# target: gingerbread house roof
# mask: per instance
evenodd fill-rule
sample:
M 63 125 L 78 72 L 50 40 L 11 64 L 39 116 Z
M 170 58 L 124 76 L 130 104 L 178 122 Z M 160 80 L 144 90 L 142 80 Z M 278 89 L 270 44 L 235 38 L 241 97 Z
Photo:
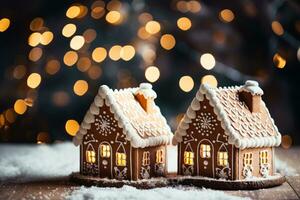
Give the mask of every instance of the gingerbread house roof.
M 92 104 L 86 114 L 78 132 L 73 139 L 74 144 L 77 145 L 81 144 L 83 136 L 87 133 L 87 130 L 91 128 L 91 124 L 95 122 L 95 116 L 99 114 L 99 107 L 101 107 L 105 104 L 110 107 L 110 111 L 114 113 L 114 117 L 118 123 L 118 126 L 123 129 L 123 131 L 133 147 L 138 148 L 140 147 L 155 146 L 163 144 L 169 144 L 173 136 L 165 118 L 161 114 L 159 107 L 155 105 L 154 100 L 152 105 L 153 107 L 152 112 L 146 112 L 135 98 L 135 94 L 143 92 L 146 98 L 150 97 L 152 100 L 156 98 L 156 94 L 152 88 L 151 84 L 145 83 L 136 88 L 131 88 L 116 90 L 111 90 L 108 86 L 104 85 L 101 86 Z
M 240 91 L 247 91 L 254 95 L 263 95 L 263 90 L 258 85 L 257 81 L 247 81 L 245 85 L 232 87 L 220 87 L 218 88 L 212 87 L 206 84 L 202 84 L 200 88 L 180 123 L 173 139 L 173 144 L 175 144 L 182 141 L 182 136 L 187 135 L 186 131 L 189 127 L 190 121 L 196 117 L 196 111 L 200 109 L 200 102 L 204 100 L 204 96 L 208 99 L 211 106 L 213 107 L 214 111 L 221 123 L 222 128 L 225 130 L 225 134 L 228 135 L 228 142 L 241 149 L 255 147 L 268 147 L 281 145 L 281 136 L 264 102 L 261 99 L 260 112 L 251 112 L 245 103 L 246 102 L 241 101 L 238 95 Z

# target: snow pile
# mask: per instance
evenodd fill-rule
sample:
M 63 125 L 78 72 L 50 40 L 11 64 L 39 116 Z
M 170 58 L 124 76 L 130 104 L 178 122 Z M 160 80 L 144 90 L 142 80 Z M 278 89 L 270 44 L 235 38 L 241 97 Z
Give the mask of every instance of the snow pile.
M 294 176 L 298 175 L 296 169 L 295 169 L 287 164 L 287 163 L 281 160 L 277 157 L 275 155 L 275 161 L 276 171 L 281 174 L 285 176 Z
M 113 200 L 115 199 L 122 200 L 122 199 L 126 200 L 130 199 L 131 200 L 137 200 L 141 199 L 146 200 L 154 200 L 152 199 L 159 200 L 170 199 L 177 200 L 175 199 L 181 200 L 204 199 L 208 200 L 213 199 L 231 200 L 244 199 L 248 198 L 243 198 L 230 195 L 220 191 L 216 191 L 208 189 L 199 189 L 192 187 L 179 187 L 171 188 L 173 187 L 158 188 L 146 190 L 140 190 L 130 186 L 124 186 L 121 188 L 104 188 L 92 187 L 86 188 L 88 187 L 81 187 L 77 190 L 75 190 L 66 198 L 69 200 L 81 200 L 106 199 Z
M 20 182 L 36 180 L 49 179 L 57 178 L 67 176 L 74 171 L 79 171 L 79 149 L 71 143 L 60 143 L 62 144 L 46 145 L 0 145 L 0 181 L 5 181 Z

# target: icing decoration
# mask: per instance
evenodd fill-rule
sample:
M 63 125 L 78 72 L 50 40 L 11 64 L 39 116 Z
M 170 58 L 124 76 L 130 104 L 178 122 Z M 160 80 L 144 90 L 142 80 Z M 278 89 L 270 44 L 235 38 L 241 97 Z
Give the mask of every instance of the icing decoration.
M 260 95 L 260 96 L 264 94 L 263 90 L 259 87 L 259 85 L 257 81 L 249 80 L 247 81 L 246 81 L 244 86 L 241 87 L 239 91 L 244 91 L 249 92 L 253 95 Z
M 148 165 L 149 166 L 141 167 L 141 173 L 140 174 L 143 179 L 149 179 L 150 177 L 150 166 Z
M 253 168 L 251 165 L 247 165 L 243 167 L 242 174 L 245 179 L 250 179 L 254 176 L 252 176 Z
M 261 164 L 260 167 L 260 174 L 265 178 L 267 178 L 268 177 L 270 172 L 269 171 L 269 164 Z
M 144 96 L 145 98 L 150 99 L 156 99 L 157 97 L 157 96 L 156 92 L 152 89 L 152 85 L 148 83 L 141 83 L 139 87 L 140 88 L 136 90 L 135 95 L 138 94 L 140 94 Z
M 194 166 L 192 165 L 186 165 L 182 164 L 182 167 L 183 173 L 185 176 L 189 176 L 193 175 L 194 171 Z
M 116 179 L 121 180 L 125 179 L 127 175 L 127 167 L 124 167 L 123 171 L 122 169 L 121 171 L 118 167 L 114 167 L 115 177 Z
M 155 166 L 155 173 L 158 175 L 164 175 L 165 167 L 166 166 L 162 163 L 156 163 Z

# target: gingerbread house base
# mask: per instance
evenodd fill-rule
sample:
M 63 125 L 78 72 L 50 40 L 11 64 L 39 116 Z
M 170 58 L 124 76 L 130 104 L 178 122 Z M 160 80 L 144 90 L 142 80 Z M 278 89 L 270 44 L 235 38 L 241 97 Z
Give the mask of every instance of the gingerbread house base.
M 176 184 L 181 185 L 185 185 L 215 189 L 224 190 L 253 190 L 257 189 L 268 188 L 278 186 L 282 184 L 286 181 L 285 177 L 280 174 L 276 174 L 273 176 L 271 176 L 267 178 L 256 178 L 245 180 L 232 180 L 217 179 L 205 177 L 197 176 L 181 176 L 174 178 L 169 179 L 169 182 L 174 185 Z

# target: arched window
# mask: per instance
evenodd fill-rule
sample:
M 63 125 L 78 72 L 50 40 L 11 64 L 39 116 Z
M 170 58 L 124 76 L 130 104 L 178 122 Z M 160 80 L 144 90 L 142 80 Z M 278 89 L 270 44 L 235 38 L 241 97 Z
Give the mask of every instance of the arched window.
M 106 144 L 101 144 L 100 147 L 100 156 L 105 158 L 109 158 L 110 156 L 110 146 Z
M 156 156 L 156 163 L 160 163 L 160 164 L 164 163 L 164 150 L 163 149 L 159 149 L 158 151 L 157 149 Z
M 186 151 L 184 153 L 184 164 L 189 165 L 194 165 L 194 152 Z
M 252 153 L 245 153 L 243 158 L 243 162 L 244 166 L 251 165 L 252 165 L 252 158 L 253 160 L 252 156 L 253 158 Z
M 228 165 L 228 152 L 224 151 L 226 152 L 219 151 L 217 155 L 217 162 L 218 166 L 223 166 L 223 167 Z
M 211 156 L 211 146 L 208 144 L 201 144 L 200 147 L 200 154 L 201 158 L 210 158 Z
M 145 166 L 150 165 L 150 152 L 148 151 L 144 152 L 143 151 L 142 165 Z
M 116 155 L 116 165 L 119 166 L 126 166 L 126 154 L 125 153 L 121 153 L 117 152 Z
M 91 163 L 95 163 L 96 161 L 96 154 L 94 149 L 92 145 L 90 144 L 89 144 L 86 150 L 86 162 Z
M 268 151 L 264 150 L 265 151 L 260 151 L 260 164 L 262 165 L 263 164 L 267 164 L 268 162 Z

